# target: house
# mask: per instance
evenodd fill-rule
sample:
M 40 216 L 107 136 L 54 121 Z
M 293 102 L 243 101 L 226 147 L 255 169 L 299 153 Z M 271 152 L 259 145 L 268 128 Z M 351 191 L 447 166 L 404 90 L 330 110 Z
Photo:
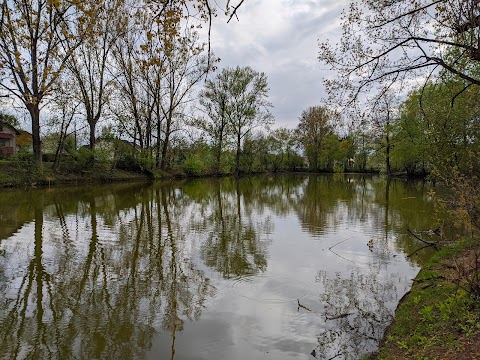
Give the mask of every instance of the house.
M 16 135 L 20 135 L 20 132 L 12 126 L 4 122 L 0 122 L 0 156 L 2 157 L 12 155 L 17 152 Z

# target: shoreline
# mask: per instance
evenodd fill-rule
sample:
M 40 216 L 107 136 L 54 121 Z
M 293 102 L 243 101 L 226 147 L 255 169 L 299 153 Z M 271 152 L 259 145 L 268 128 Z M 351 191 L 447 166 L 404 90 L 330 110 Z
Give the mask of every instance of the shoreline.
M 468 285 L 465 281 L 462 271 L 469 268 L 476 255 L 480 253 L 480 244 L 474 240 L 462 240 L 446 246 L 436 253 L 432 258 L 419 272 L 413 281 L 412 287 L 400 300 L 395 311 L 394 320 L 387 328 L 377 351 L 364 358 L 371 360 L 390 359 L 394 360 L 407 359 L 480 359 L 480 299 L 472 297 L 468 290 Z
M 144 171 L 144 172 L 124 170 L 106 167 L 100 163 L 94 164 L 89 170 L 81 170 L 64 168 L 56 171 L 52 168 L 53 163 L 43 162 L 41 166 L 41 170 L 35 169 L 30 162 L 18 162 L 0 161 L 0 188 L 45 187 L 66 185 L 91 184 L 98 184 L 122 182 L 135 181 L 151 181 L 173 179 L 188 179 L 215 178 L 232 176 L 237 177 L 261 175 L 280 175 L 284 174 L 297 175 L 322 174 L 337 175 L 378 176 L 386 176 L 376 172 L 371 171 L 365 172 L 346 172 L 342 173 L 320 172 L 310 172 L 304 169 L 297 171 L 287 171 L 221 174 L 209 173 L 198 175 L 187 174 L 181 171 L 164 172 L 160 171 L 156 172 Z M 410 180 L 415 181 L 421 180 L 426 181 L 425 179 L 407 177 L 403 174 L 393 174 L 392 179 Z

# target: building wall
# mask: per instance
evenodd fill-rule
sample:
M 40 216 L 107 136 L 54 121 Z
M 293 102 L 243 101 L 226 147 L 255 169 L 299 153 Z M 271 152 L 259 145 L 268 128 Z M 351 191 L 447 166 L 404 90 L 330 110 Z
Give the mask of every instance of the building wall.
M 11 126 L 7 124 L 0 122 L 0 153 L 4 155 L 11 155 L 16 153 L 16 140 L 17 130 Z

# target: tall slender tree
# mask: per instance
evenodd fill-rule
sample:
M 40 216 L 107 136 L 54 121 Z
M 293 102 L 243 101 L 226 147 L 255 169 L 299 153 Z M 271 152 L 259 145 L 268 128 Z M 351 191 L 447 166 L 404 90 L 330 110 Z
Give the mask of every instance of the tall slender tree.
M 84 42 L 77 47 L 73 55 L 67 60 L 67 66 L 75 78 L 85 113 L 86 120 L 89 127 L 89 146 L 93 151 L 95 144 L 95 134 L 96 126 L 103 114 L 113 80 L 112 74 L 109 74 L 107 70 L 110 59 L 110 55 L 118 38 L 128 29 L 128 23 L 124 15 L 125 9 L 125 0 L 104 0 L 103 6 L 98 9 L 96 16 L 96 20 L 91 32 Z

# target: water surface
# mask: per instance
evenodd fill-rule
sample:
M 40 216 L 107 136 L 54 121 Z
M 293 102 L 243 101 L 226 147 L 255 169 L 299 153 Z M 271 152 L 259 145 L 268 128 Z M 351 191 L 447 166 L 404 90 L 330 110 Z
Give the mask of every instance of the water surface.
M 428 186 L 422 183 L 386 182 L 376 177 L 318 175 L 300 176 L 286 175 L 162 182 L 153 184 L 125 184 L 0 192 L 0 354 L 7 359 L 313 359 L 313 354 L 319 359 L 354 359 L 375 349 L 393 315 L 398 301 L 409 288 L 427 252 L 423 250 L 409 257 L 422 244 L 407 234 L 406 228 L 418 231 L 435 228 L 435 206 L 427 194 Z

